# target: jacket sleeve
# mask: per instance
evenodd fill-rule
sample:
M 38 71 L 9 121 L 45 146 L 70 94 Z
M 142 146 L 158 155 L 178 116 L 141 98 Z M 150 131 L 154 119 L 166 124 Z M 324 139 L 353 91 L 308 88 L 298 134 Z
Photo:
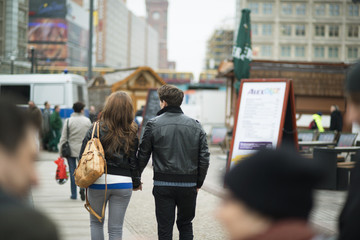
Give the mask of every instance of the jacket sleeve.
M 138 159 L 139 163 L 140 173 L 142 173 L 148 163 L 149 160 L 153 149 L 152 136 L 152 130 L 153 124 L 151 120 L 149 121 L 148 121 L 145 127 L 144 134 L 143 134 L 139 148 L 138 155 Z
M 336 129 L 336 125 L 335 120 L 336 122 L 334 114 L 331 114 L 330 123 L 330 130 L 335 130 Z
M 92 131 L 92 127 L 91 127 L 86 134 L 83 140 L 82 145 L 80 150 L 79 159 L 80 160 L 84 151 L 88 141 L 91 139 Z
M 133 184 L 133 188 L 135 189 L 139 187 L 141 183 L 141 177 L 139 169 L 139 165 L 137 156 L 137 152 L 139 141 L 137 137 L 135 139 L 135 143 L 129 157 L 129 161 L 131 174 Z
M 61 138 L 60 139 L 59 146 L 62 147 L 62 145 L 66 142 L 67 136 L 67 122 L 65 122 L 65 124 L 62 130 Z M 68 121 L 69 121 L 69 119 L 65 120 Z
M 198 167 L 197 188 L 201 188 L 205 179 L 209 165 L 210 155 L 209 148 L 208 150 L 207 137 L 205 131 L 201 128 L 200 138 L 199 147 L 198 166 Z

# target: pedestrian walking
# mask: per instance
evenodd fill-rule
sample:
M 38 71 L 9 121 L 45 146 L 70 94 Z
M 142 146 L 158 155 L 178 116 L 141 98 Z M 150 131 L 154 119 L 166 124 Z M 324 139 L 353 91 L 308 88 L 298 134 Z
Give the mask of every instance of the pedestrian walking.
M 177 218 L 176 222 L 179 232 L 181 240 L 194 239 L 193 232 L 192 221 L 195 216 L 195 212 L 196 200 L 198 191 L 202 186 L 206 176 L 209 163 L 209 157 L 210 155 L 207 142 L 206 134 L 199 122 L 186 116 L 180 108 L 185 94 L 175 86 L 165 85 L 158 89 L 161 109 L 158 113 L 158 116 L 148 121 L 146 125 L 139 149 L 138 155 L 141 172 L 143 171 L 149 160 L 151 153 L 152 157 L 154 174 L 154 182 L 153 193 L 155 200 L 156 216 L 158 227 L 158 239 L 163 240 L 172 239 L 173 227 L 175 220 L 175 212 L 177 207 Z
M 359 152 L 356 156 L 356 162 L 355 167 L 351 173 L 350 185 L 348 193 L 346 202 L 340 216 L 339 221 L 339 240 L 351 240 L 360 239 L 360 230 L 359 226 L 360 218 L 360 190 L 359 192 L 360 184 L 360 157 Z M 347 98 L 347 110 L 346 119 L 349 123 L 353 123 L 360 124 L 360 62 L 356 62 L 350 69 L 347 75 L 345 85 L 345 90 Z
M 223 201 L 219 207 L 216 215 L 229 234 L 230 239 L 235 240 L 304 240 L 324 239 L 322 238 L 317 238 L 308 221 L 309 216 L 313 203 L 313 191 L 323 174 L 319 167 L 316 166 L 314 162 L 309 159 L 304 159 L 295 153 L 276 150 L 262 150 L 239 162 L 225 177 L 225 184 L 228 189 Z
M 36 130 L 36 142 L 39 149 L 40 149 L 40 140 L 42 124 L 42 114 L 40 109 L 34 104 L 30 105 L 29 104 L 28 112 L 28 116 L 29 118 Z
M 45 240 L 52 239 L 57 240 L 59 237 L 54 223 L 41 213 L 27 205 L 24 201 L 28 195 L 32 186 L 37 185 L 37 175 L 35 171 L 35 163 L 38 156 L 38 148 L 36 144 L 36 138 L 38 127 L 29 115 L 29 111 L 23 111 L 14 105 L 14 101 L 6 100 L 0 97 L 0 112 L 4 113 L 0 119 L 0 202 L 0 239 Z
M 341 112 L 339 111 L 339 107 L 336 105 L 332 105 L 330 108 L 331 115 L 330 126 L 330 130 L 333 131 L 341 132 L 343 127 L 343 120 Z
M 64 125 L 61 136 L 60 143 L 59 145 L 62 146 L 67 140 L 70 147 L 71 152 L 71 156 L 67 157 L 67 160 L 69 168 L 71 187 L 71 194 L 70 198 L 76 200 L 77 198 L 77 188 L 75 183 L 74 174 L 75 169 L 77 165 L 79 155 L 83 140 L 88 130 L 91 126 L 90 119 L 84 116 L 84 109 L 85 105 L 81 102 L 77 102 L 73 104 L 73 108 L 74 112 L 71 117 L 65 120 Z M 81 200 L 85 201 L 84 189 L 80 189 Z
M 107 179 L 105 174 L 100 177 L 88 190 L 89 201 L 95 212 L 101 212 L 104 203 L 105 185 L 107 180 L 106 201 L 109 208 L 108 225 L 109 240 L 117 240 L 122 239 L 122 231 L 125 213 L 131 197 L 133 190 L 140 190 L 141 186 L 139 166 L 136 155 L 138 146 L 137 131 L 137 126 L 134 120 L 134 113 L 132 101 L 129 95 L 124 92 L 113 92 L 108 98 L 99 121 L 100 127 L 99 136 L 95 132 L 95 137 L 99 137 L 105 153 L 105 157 L 107 166 Z M 90 215 L 91 237 L 92 240 L 103 240 L 104 236 L 103 227 L 104 221 L 100 222 L 95 216 Z M 91 138 L 93 129 L 91 127 L 84 139 L 80 153 L 81 157 L 87 144 Z
M 90 106 L 89 117 L 89 118 L 92 124 L 93 123 L 97 121 L 97 119 L 98 115 L 96 111 L 95 106 Z
M 51 134 L 49 144 L 49 151 L 58 152 L 58 146 L 60 139 L 61 136 L 62 122 L 60 115 L 60 107 L 57 105 L 56 105 L 53 112 L 50 117 L 50 122 Z
M 51 133 L 50 122 L 51 111 L 50 108 L 50 104 L 47 100 L 44 104 L 44 109 L 42 115 L 42 144 L 44 149 L 47 150 L 48 150 L 49 146 L 48 146 Z
M 322 123 L 322 114 L 321 112 L 317 112 L 317 113 L 312 115 L 313 120 L 312 121 L 309 126 L 309 129 L 318 130 L 320 132 L 324 132 L 324 129 Z

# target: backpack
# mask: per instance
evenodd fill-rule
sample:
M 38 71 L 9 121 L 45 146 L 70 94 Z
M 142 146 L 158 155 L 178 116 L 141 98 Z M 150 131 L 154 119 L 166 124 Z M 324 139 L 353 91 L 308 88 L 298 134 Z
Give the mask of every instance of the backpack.
M 85 208 L 101 222 L 104 217 L 105 212 L 105 208 L 107 188 L 107 179 L 106 181 L 107 173 L 107 168 L 104 151 L 101 143 L 99 137 L 99 122 L 95 122 L 94 125 L 91 138 L 87 143 L 78 165 L 74 173 L 75 181 L 76 185 L 82 188 L 86 188 L 86 199 Z M 102 216 L 99 216 L 92 208 L 88 200 L 87 192 L 87 188 L 91 185 L 100 177 L 105 173 L 105 197 L 102 212 Z M 97 132 L 97 137 L 94 137 L 95 129 Z
M 317 129 L 317 125 L 315 120 L 312 120 L 310 124 L 309 125 L 309 129 Z

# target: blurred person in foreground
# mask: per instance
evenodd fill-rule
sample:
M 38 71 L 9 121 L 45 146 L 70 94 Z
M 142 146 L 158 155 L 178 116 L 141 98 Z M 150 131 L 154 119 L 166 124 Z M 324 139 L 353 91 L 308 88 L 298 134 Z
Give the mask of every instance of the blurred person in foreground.
M 338 106 L 336 105 L 332 105 L 330 109 L 331 115 L 330 126 L 330 130 L 333 131 L 341 132 L 343 127 L 343 120 L 342 115 L 340 111 Z
M 360 239 L 360 228 L 359 226 L 360 220 L 360 158 L 359 153 L 357 153 L 355 167 L 352 171 L 351 176 L 350 187 L 349 187 L 347 199 L 339 219 L 339 240 L 356 240 Z M 356 62 L 350 69 L 347 75 L 345 85 L 345 90 L 347 98 L 347 107 L 346 120 L 350 123 L 360 124 L 360 62 Z
M 50 119 L 51 135 L 49 143 L 49 151 L 58 152 L 58 146 L 60 139 L 61 136 L 62 122 L 60 115 L 60 106 L 56 105 L 54 108 L 54 112 L 51 114 Z
M 51 132 L 50 123 L 50 119 L 51 113 L 50 104 L 47 100 L 44 104 L 44 108 L 42 118 L 43 116 L 42 123 L 42 141 L 43 147 L 45 150 L 49 150 L 48 149 L 49 140 Z
M 141 173 L 148 163 L 151 153 L 154 173 L 154 182 L 153 193 L 155 200 L 155 207 L 158 226 L 158 240 L 171 240 L 173 233 L 173 227 L 175 220 L 175 214 L 177 208 L 177 218 L 176 222 L 179 233 L 179 239 L 184 240 L 190 240 L 194 239 L 192 221 L 195 217 L 196 201 L 198 191 L 202 186 L 206 176 L 209 165 L 210 155 L 207 142 L 206 134 L 199 122 L 185 115 L 180 107 L 183 101 L 184 93 L 175 86 L 165 85 L 158 89 L 161 109 L 157 114 L 158 116 L 148 121 L 146 125 L 139 149 L 138 156 Z
M 321 180 L 323 173 L 318 166 L 308 159 L 304 159 L 294 152 L 286 152 L 283 150 L 262 150 L 241 161 L 231 169 L 229 173 L 225 175 L 225 184 L 227 187 L 227 194 L 217 212 L 217 217 L 224 226 L 228 232 L 231 240 L 302 240 L 323 239 L 321 236 L 317 236 L 309 225 L 308 218 L 313 205 L 313 191 L 316 184 Z
M 36 137 L 37 133 L 33 122 L 28 115 L 29 113 L 20 109 L 13 104 L 12 101 L 6 100 L 0 97 L 0 112 L 7 112 L 1 116 L 0 121 L 0 239 L 23 240 L 42 240 L 59 239 L 55 226 L 49 219 L 26 204 L 25 199 L 30 190 L 31 186 L 36 185 L 38 180 L 35 170 L 35 162 L 38 157 L 38 148 L 36 144 Z
M 75 102 L 73 106 L 74 113 L 72 113 L 70 118 L 67 119 L 64 123 L 64 127 L 63 127 L 59 146 L 61 146 L 67 141 L 69 142 L 71 152 L 71 156 L 67 158 L 68 166 L 69 164 L 69 169 L 71 184 L 70 183 L 71 190 L 71 194 L 70 198 L 76 201 L 77 197 L 77 187 L 75 183 L 74 174 L 73 176 L 75 170 L 77 166 L 78 159 L 83 140 L 88 130 L 91 126 L 90 119 L 84 116 L 84 111 L 85 105 L 81 102 Z M 80 189 L 81 200 L 85 202 L 85 196 L 84 189 Z M 67 139 L 67 129 L 69 129 L 69 138 Z

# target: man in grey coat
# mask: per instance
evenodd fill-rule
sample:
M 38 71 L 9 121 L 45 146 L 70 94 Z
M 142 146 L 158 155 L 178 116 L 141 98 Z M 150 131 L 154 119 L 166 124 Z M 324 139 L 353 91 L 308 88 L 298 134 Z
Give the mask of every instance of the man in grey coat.
M 70 146 L 71 152 L 71 157 L 67 157 L 69 168 L 71 184 L 71 199 L 76 200 L 77 198 L 77 188 L 75 182 L 74 176 L 73 175 L 77 164 L 78 158 L 84 137 L 91 126 L 91 120 L 84 115 L 84 109 L 85 105 L 80 102 L 76 102 L 73 106 L 74 113 L 66 120 L 64 124 L 60 141 L 60 147 L 68 140 Z M 81 199 L 84 201 L 85 199 L 84 189 L 80 190 Z M 67 137 L 67 128 L 69 128 L 69 137 Z

